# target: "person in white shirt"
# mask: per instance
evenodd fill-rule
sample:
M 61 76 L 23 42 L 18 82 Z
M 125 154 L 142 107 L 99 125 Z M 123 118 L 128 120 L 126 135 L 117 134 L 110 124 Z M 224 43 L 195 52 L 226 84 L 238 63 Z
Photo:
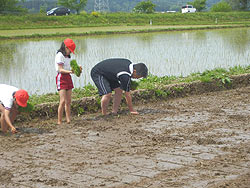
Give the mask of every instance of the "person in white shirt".
M 29 98 L 29 96 L 26 90 L 16 88 L 16 87 L 4 84 L 0 84 L 0 109 L 1 117 L 0 121 L 1 125 L 1 129 L 3 133 L 6 133 L 9 128 L 10 128 L 12 133 L 16 133 L 17 131 L 15 127 L 14 128 L 13 123 L 18 113 L 18 106 L 25 107 L 27 106 L 27 102 Z
M 71 119 L 71 101 L 72 89 L 74 88 L 71 76 L 73 73 L 70 66 L 71 57 L 70 54 L 73 53 L 74 55 L 74 51 L 76 47 L 76 46 L 73 40 L 68 38 L 62 42 L 60 49 L 57 52 L 56 56 L 55 57 L 55 66 L 57 73 L 56 80 L 56 84 L 58 92 L 59 92 L 60 100 L 58 108 L 58 125 L 62 124 L 62 120 L 63 112 L 65 109 L 66 119 L 67 123 L 70 123 Z

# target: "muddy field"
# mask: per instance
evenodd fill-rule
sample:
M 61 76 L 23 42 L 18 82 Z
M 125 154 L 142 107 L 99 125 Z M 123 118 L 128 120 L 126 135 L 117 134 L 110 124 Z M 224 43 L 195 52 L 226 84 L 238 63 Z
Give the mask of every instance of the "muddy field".
M 215 92 L 146 104 L 135 106 L 141 114 L 137 116 L 131 116 L 124 110 L 117 116 L 101 117 L 100 113 L 75 116 L 71 124 L 65 124 L 61 126 L 56 125 L 56 119 L 49 119 L 45 120 L 35 119 L 30 122 L 19 123 L 15 124 L 19 129 L 19 133 L 13 135 L 9 134 L 5 135 L 0 134 L 0 187 L 21 187 L 104 187 L 128 188 L 135 187 L 143 188 L 150 187 L 198 187 L 218 188 L 231 187 L 244 188 L 250 187 L 250 87 L 225 91 Z

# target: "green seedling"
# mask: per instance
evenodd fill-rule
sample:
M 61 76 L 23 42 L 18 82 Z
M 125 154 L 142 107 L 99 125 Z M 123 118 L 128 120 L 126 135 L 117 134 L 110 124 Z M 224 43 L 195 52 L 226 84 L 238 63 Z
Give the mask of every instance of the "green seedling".
M 29 103 L 28 102 L 26 107 L 22 107 L 20 106 L 18 107 L 18 111 L 22 113 L 22 112 L 25 113 L 29 113 L 33 111 L 34 107 L 32 104 Z
M 79 77 L 80 77 L 81 71 L 80 67 L 77 63 L 76 60 L 71 60 L 70 64 L 71 68 L 76 76 Z
M 132 81 L 131 79 L 131 87 L 130 85 L 131 89 L 132 90 L 136 90 L 139 85 L 139 83 L 135 81 Z

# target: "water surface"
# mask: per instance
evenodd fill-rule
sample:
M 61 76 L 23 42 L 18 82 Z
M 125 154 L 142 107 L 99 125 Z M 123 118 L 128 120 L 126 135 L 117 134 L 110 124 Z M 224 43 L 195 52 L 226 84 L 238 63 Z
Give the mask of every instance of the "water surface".
M 186 76 L 195 72 L 201 72 L 219 67 L 227 68 L 239 65 L 245 66 L 250 64 L 250 28 L 241 28 L 239 29 L 232 29 L 181 31 L 156 33 L 96 36 L 72 37 L 76 44 L 76 55 L 71 55 L 83 68 L 83 73 L 80 78 L 73 75 L 73 81 L 76 88 L 82 87 L 89 83 L 93 84 L 90 75 L 90 71 L 93 66 L 100 61 L 109 58 L 120 57 L 129 59 L 134 63 L 143 62 L 148 66 L 151 73 L 158 76 L 172 75 L 177 76 Z M 63 38 L 54 38 L 56 39 L 26 40 L 6 40 L 0 41 L 0 83 L 8 84 L 28 90 L 30 94 L 37 94 L 52 93 L 56 92 L 55 78 L 56 74 L 54 64 L 54 60 L 56 52 L 60 47 Z

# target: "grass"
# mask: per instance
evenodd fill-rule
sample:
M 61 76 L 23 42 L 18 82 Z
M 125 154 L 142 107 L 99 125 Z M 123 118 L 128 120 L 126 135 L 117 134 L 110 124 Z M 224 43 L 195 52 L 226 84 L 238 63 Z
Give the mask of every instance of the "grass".
M 98 96 L 98 92 L 96 88 L 92 85 L 88 84 L 82 88 L 74 88 L 72 94 L 72 100 L 81 98 L 85 97 Z M 59 94 L 57 93 L 48 93 L 50 94 L 39 95 L 35 94 L 31 96 L 30 95 L 29 102 L 30 104 L 34 105 L 38 104 L 47 103 L 55 102 L 59 101 Z
M 18 39 L 41 38 L 49 38 L 62 37 L 71 36 L 69 37 L 75 36 L 98 35 L 124 34 L 129 33 L 140 33 L 159 32 L 172 31 L 202 29 L 211 29 L 228 28 L 249 27 L 250 25 L 245 24 L 247 25 L 214 25 L 206 26 L 208 25 L 184 26 L 180 25 L 172 26 L 149 26 L 151 25 L 143 26 L 114 26 L 110 27 L 80 28 L 71 28 L 71 30 L 68 29 L 70 28 L 64 28 L 36 30 L 37 31 L 31 30 L 0 30 L 0 39 Z
M 166 13 L 140 14 L 120 12 L 116 13 L 103 13 L 96 16 L 89 14 L 62 16 L 47 16 L 44 14 L 9 15 L 0 15 L 0 39 L 36 38 L 44 38 L 74 36 L 97 35 L 111 34 L 134 33 L 156 32 L 163 31 L 188 30 L 201 29 L 227 28 L 242 27 L 250 27 L 250 16 L 249 12 L 229 12 L 223 13 L 205 12 L 188 14 L 176 13 Z M 152 25 L 149 24 L 150 20 L 152 21 Z M 218 23 L 214 23 L 216 19 Z
M 72 28 L 76 27 L 117 26 L 122 25 L 120 26 L 128 25 L 126 26 L 135 25 L 148 25 L 151 19 L 154 25 L 208 25 L 215 24 L 215 21 L 217 18 L 218 24 L 241 24 L 250 23 L 250 16 L 249 12 L 229 12 L 223 13 L 205 12 L 190 14 L 172 13 L 168 13 L 140 14 L 120 12 L 116 13 L 106 13 L 98 14 L 98 16 L 94 16 L 91 14 L 74 15 L 72 14 L 68 16 L 47 16 L 44 14 L 38 14 L 16 15 L 0 15 L 0 30 L 23 29 L 46 28 Z
M 173 84 L 184 83 L 188 83 L 196 81 L 206 82 L 210 82 L 214 80 L 218 81 L 218 83 L 222 84 L 230 84 L 231 82 L 230 76 L 243 74 L 250 73 L 250 66 L 236 66 L 228 69 L 228 70 L 220 68 L 205 71 L 202 73 L 194 73 L 186 77 L 180 77 L 170 76 L 158 77 L 154 75 L 150 74 L 145 80 L 145 78 L 138 81 L 137 80 L 137 84 L 133 84 L 138 89 L 142 89 L 155 90 L 156 96 L 169 95 L 162 90 L 166 85 Z M 73 89 L 72 95 L 72 99 L 80 99 L 84 97 L 98 97 L 98 92 L 95 86 L 89 84 L 82 88 L 77 88 Z M 29 103 L 33 105 L 44 103 L 53 102 L 59 102 L 59 97 L 58 92 L 54 94 L 36 95 L 32 95 L 29 100 Z M 183 89 L 179 87 L 180 88 L 176 88 L 176 91 Z

